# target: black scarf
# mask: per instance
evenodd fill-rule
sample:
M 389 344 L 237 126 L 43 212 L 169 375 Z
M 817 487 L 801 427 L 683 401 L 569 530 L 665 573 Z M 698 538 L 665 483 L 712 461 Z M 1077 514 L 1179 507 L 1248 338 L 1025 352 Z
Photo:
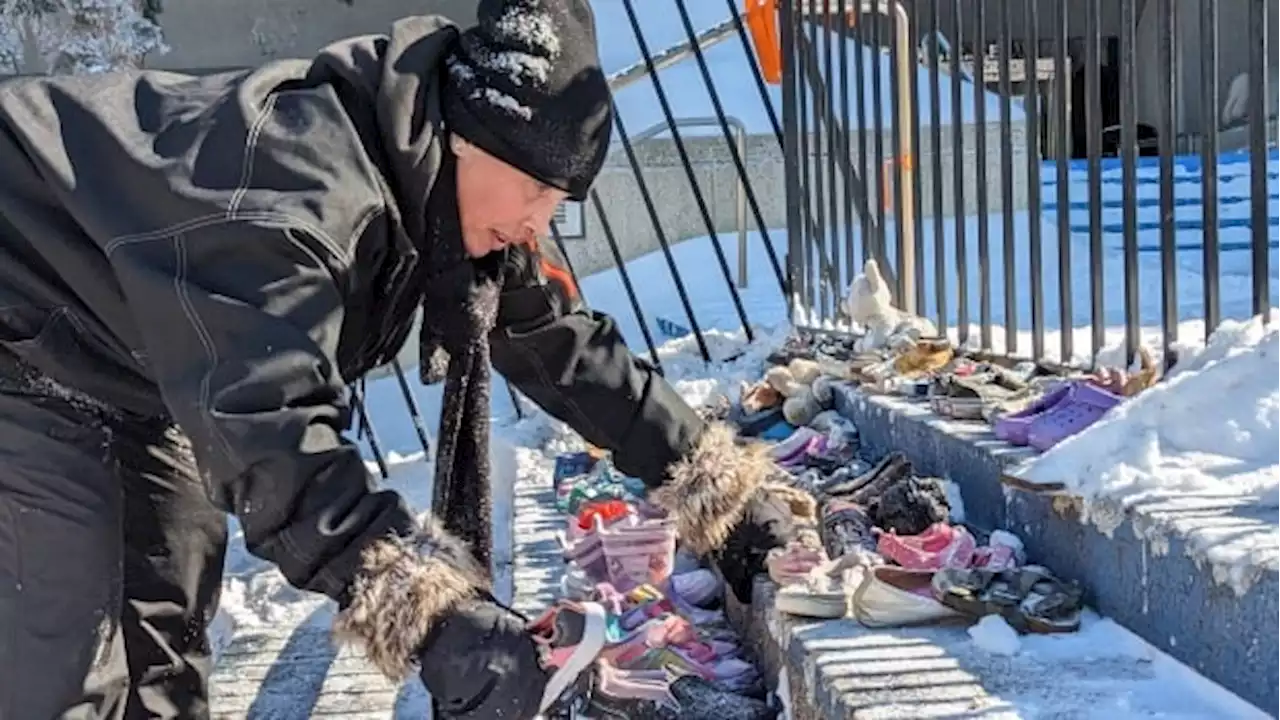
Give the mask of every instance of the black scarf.
M 504 253 L 494 253 L 479 259 L 468 258 L 463 244 L 456 195 L 456 161 L 447 151 L 426 206 L 426 232 L 421 269 L 423 322 L 420 337 L 421 381 L 430 385 L 444 380 L 444 395 L 436 448 L 433 511 L 450 531 L 469 543 L 480 566 L 489 571 L 491 548 L 491 493 L 489 479 L 490 388 L 489 335 L 496 319 Z

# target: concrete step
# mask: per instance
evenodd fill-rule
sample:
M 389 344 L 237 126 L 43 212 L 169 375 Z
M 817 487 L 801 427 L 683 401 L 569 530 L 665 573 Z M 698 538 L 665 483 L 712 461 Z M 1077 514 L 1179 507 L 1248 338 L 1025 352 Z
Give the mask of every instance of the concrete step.
M 1006 467 L 1029 456 L 1029 452 L 998 441 L 985 424 L 934 417 L 925 403 L 895 397 L 866 395 L 849 386 L 837 390 L 836 409 L 858 426 L 864 448 L 875 457 L 896 449 L 906 452 L 919 472 L 954 480 L 964 496 L 967 522 L 982 530 L 1007 529 L 1022 537 L 1030 557 L 1066 578 L 1077 579 L 1088 590 L 1088 604 L 1164 652 L 1274 716 L 1278 703 L 1277 678 L 1280 573 L 1274 563 L 1226 569 L 1209 563 L 1204 550 L 1225 533 L 1254 535 L 1253 542 L 1275 546 L 1274 515 L 1265 522 L 1243 507 L 1206 502 L 1194 507 L 1165 497 L 1128 510 L 1102 502 L 1086 505 L 1075 499 L 1013 491 L 999 481 Z
M 757 580 L 753 607 L 733 606 L 731 615 L 748 636 L 770 677 L 785 683 L 793 720 L 919 720 L 970 718 L 1021 720 L 1104 718 L 1108 720 L 1134 720 L 1138 718 L 1244 718 L 1262 715 L 1246 703 L 1196 676 L 1194 672 L 1159 654 L 1113 622 L 1088 613 L 1079 632 L 1067 636 L 1025 636 L 1013 655 L 999 654 L 971 639 L 964 627 L 940 626 L 871 630 L 850 619 L 816 622 L 783 616 L 772 609 L 775 586 L 765 578 Z

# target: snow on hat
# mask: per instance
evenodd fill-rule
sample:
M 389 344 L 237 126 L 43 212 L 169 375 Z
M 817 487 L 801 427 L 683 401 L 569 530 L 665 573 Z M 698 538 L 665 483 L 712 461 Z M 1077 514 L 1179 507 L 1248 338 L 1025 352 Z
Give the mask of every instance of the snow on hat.
M 444 112 L 450 130 L 472 144 L 545 183 L 568 193 L 574 200 L 583 200 L 603 163 L 610 139 L 612 116 L 611 94 L 597 54 L 594 18 L 587 0 L 481 0 L 477 12 L 479 24 L 462 33 L 457 47 L 447 60 L 450 91 L 445 93 Z

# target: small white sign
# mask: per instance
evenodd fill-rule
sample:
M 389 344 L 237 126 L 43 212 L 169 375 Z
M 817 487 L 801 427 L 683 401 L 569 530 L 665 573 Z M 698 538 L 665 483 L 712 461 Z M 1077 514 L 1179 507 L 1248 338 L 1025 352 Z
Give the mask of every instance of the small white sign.
M 585 237 L 584 212 L 582 203 L 569 201 L 564 201 L 556 208 L 552 221 L 555 228 L 563 239 L 580 239 Z

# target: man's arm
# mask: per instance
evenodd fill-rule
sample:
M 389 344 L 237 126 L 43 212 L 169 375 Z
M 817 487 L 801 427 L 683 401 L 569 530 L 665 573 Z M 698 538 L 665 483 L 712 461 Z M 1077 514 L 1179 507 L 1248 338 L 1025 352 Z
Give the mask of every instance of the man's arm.
M 275 564 L 293 586 L 327 594 L 344 607 L 335 624 L 340 633 L 364 646 L 368 658 L 391 677 L 402 677 L 434 621 L 480 591 L 485 581 L 468 553 L 431 520 L 416 523 L 398 494 L 375 489 L 357 447 L 342 436 L 350 417 L 344 386 L 335 358 L 344 316 L 342 297 L 322 243 L 295 228 L 226 220 L 165 235 L 120 240 L 107 245 L 108 254 L 142 337 L 148 365 L 173 416 L 192 441 L 200 473 L 213 502 L 239 517 L 250 552 Z
M 630 352 L 613 318 L 585 308 L 555 249 L 518 246 L 510 248 L 497 326 L 492 337 L 492 362 L 501 374 L 548 413 L 568 424 L 592 444 L 612 451 L 615 466 L 654 488 L 665 481 L 668 466 L 688 453 L 705 429 L 705 424 L 650 363 Z
M 631 354 L 611 317 L 584 309 L 559 257 L 551 248 L 512 247 L 497 325 L 491 340 L 493 362 L 498 371 L 547 412 L 570 425 L 592 444 L 612 451 L 614 463 L 621 471 L 641 479 L 652 490 L 649 498 L 673 514 L 682 541 L 698 554 L 732 550 L 733 565 L 741 569 L 741 577 L 731 579 L 740 597 L 747 597 L 756 560 L 740 561 L 766 552 L 790 532 L 790 514 L 775 503 L 762 501 L 759 491 L 773 468 L 761 451 L 737 446 L 733 431 L 724 425 L 704 423 L 653 366 Z

